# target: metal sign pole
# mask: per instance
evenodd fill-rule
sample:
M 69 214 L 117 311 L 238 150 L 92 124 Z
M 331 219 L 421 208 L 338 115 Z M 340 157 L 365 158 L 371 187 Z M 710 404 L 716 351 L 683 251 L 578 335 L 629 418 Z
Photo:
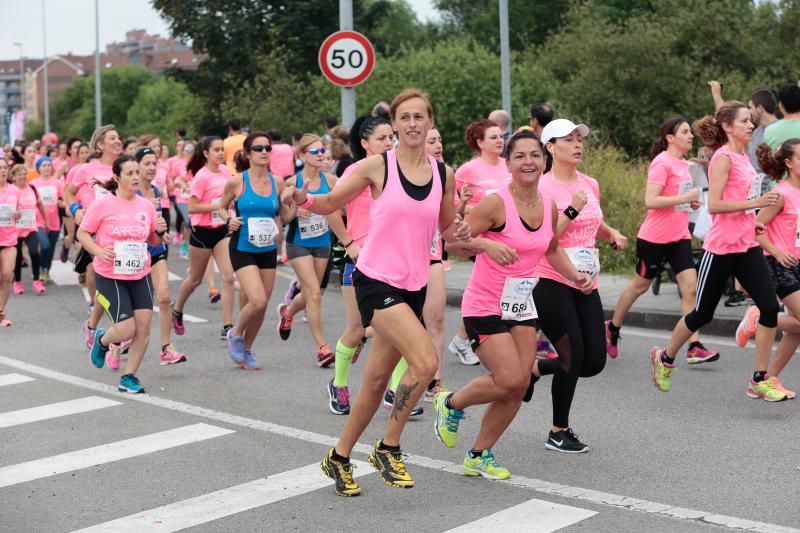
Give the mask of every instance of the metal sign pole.
M 356 117 L 356 96 L 354 87 L 341 87 L 341 124 L 349 129 L 355 121 Z M 352 0 L 339 0 L 340 30 L 352 30 L 354 29 Z
M 499 0 L 500 39 L 501 57 L 502 104 L 503 108 L 512 118 L 511 87 L 509 35 L 508 0 Z M 509 120 L 508 129 L 511 130 L 513 121 Z

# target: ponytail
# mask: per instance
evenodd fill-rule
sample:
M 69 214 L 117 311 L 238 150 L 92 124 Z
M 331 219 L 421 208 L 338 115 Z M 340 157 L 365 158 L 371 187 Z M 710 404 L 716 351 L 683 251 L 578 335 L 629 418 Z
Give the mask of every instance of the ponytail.
M 205 152 L 210 150 L 211 145 L 216 141 L 221 140 L 219 136 L 206 136 L 201 141 L 194 151 L 186 166 L 187 171 L 194 176 L 207 164 L 207 157 L 205 156 Z
M 763 172 L 769 176 L 774 181 L 780 181 L 788 170 L 786 161 L 792 158 L 794 154 L 795 147 L 800 145 L 800 139 L 794 138 L 786 141 L 779 146 L 774 154 L 767 144 L 760 144 L 756 149 L 756 155 L 759 165 Z
M 249 158 L 246 157 L 243 150 L 241 149 L 236 151 L 233 158 L 235 169 L 237 173 L 241 173 L 250 168 L 250 163 Z
M 728 137 L 722 127 L 723 124 L 733 124 L 740 109 L 748 109 L 744 103 L 737 101 L 727 101 L 717 110 L 713 117 L 711 115 L 707 115 L 696 121 L 692 124 L 692 128 L 696 134 L 702 138 L 705 145 L 711 148 L 714 152 L 728 142 Z
M 651 146 L 649 155 L 651 161 L 657 157 L 661 153 L 667 150 L 667 142 L 663 139 L 660 138 L 655 140 Z

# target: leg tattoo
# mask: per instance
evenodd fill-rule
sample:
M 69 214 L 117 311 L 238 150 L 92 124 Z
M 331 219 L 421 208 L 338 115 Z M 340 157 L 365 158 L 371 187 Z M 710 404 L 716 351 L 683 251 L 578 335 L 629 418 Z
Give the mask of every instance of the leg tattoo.
M 408 400 L 411 394 L 418 386 L 419 382 L 416 382 L 409 386 L 403 384 L 399 384 L 395 395 L 394 406 L 392 413 L 392 417 L 396 420 L 398 420 L 398 412 L 400 412 L 407 407 Z

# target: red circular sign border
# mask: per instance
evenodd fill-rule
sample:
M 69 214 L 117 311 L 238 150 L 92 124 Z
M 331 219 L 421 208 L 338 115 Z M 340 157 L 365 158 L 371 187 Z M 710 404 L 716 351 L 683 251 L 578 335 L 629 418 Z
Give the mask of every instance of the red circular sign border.
M 375 53 L 374 48 L 369 40 L 362 34 L 358 32 L 350 30 L 342 30 L 334 33 L 327 37 L 320 48 L 318 55 L 318 64 L 323 76 L 333 84 L 344 87 L 354 87 L 364 82 L 371 74 L 374 69 L 375 63 Z M 325 60 L 328 50 L 338 41 L 345 38 L 350 38 L 360 43 L 365 49 L 367 53 L 367 66 L 364 71 L 358 76 L 352 79 L 347 79 L 339 77 L 334 74 L 329 70 Z

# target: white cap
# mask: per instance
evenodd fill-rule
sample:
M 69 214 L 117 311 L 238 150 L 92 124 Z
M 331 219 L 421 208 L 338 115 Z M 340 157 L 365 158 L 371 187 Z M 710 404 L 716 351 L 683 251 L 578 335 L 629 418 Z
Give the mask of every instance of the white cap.
M 555 119 L 548 123 L 543 129 L 541 137 L 543 142 L 549 142 L 556 138 L 560 138 L 568 135 L 577 130 L 581 137 L 585 137 L 589 135 L 590 131 L 586 125 L 582 124 L 577 125 L 567 119 Z

